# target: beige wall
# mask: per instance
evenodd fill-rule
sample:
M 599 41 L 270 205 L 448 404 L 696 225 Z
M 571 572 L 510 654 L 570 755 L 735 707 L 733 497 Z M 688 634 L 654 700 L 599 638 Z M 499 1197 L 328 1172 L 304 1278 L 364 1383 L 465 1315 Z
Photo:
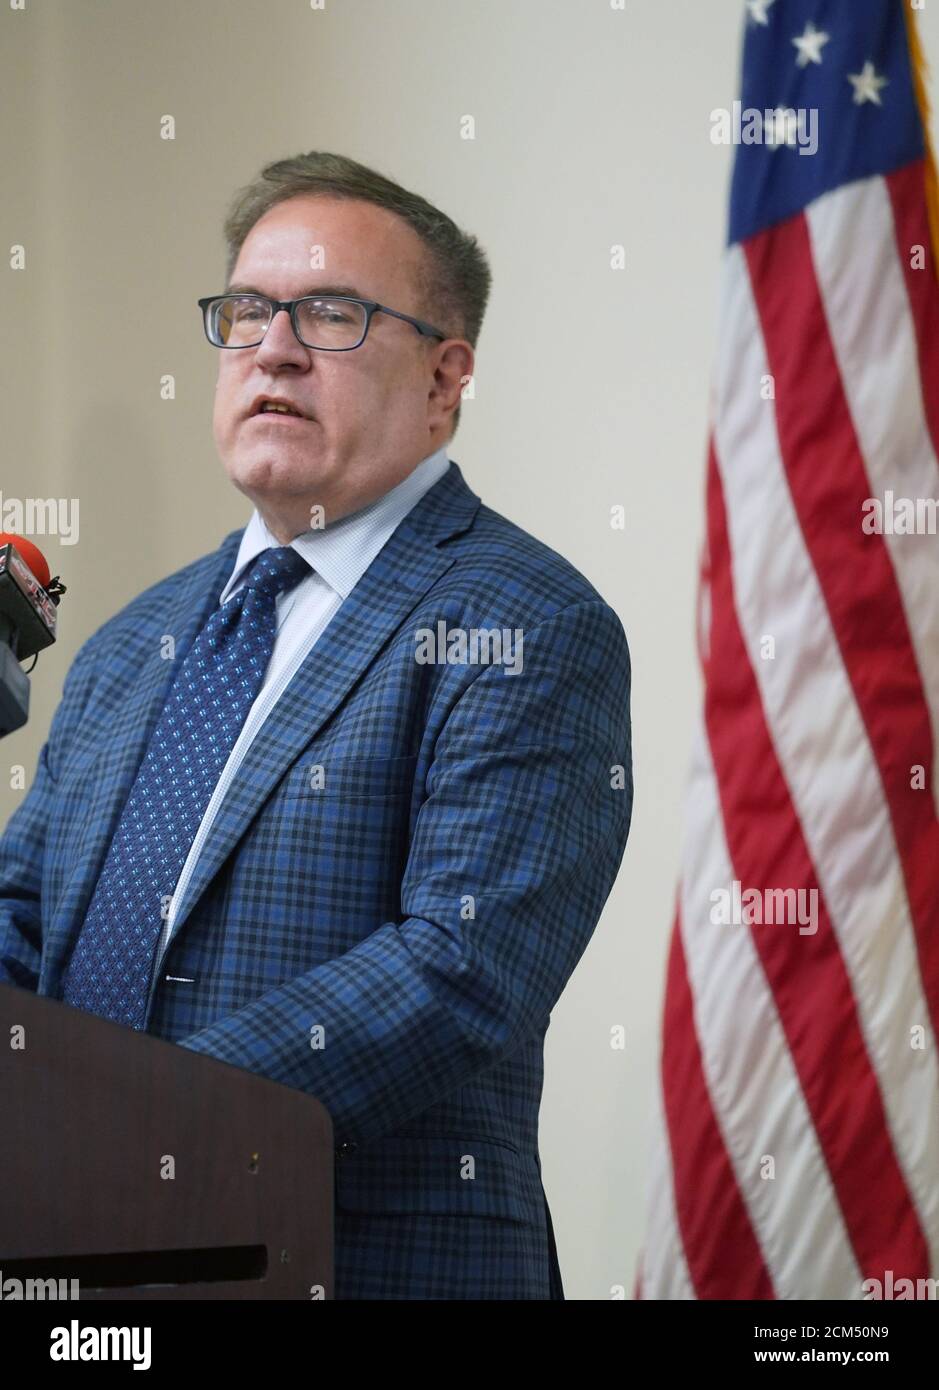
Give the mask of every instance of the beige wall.
M 0 68 L 6 159 L 1 213 L 4 243 L 27 246 L 27 270 L 2 276 L 4 450 L 0 486 L 4 496 L 78 498 L 81 541 L 70 548 L 48 537 L 46 553 L 71 589 L 61 608 L 61 639 L 35 670 L 29 729 L 4 741 L 0 763 L 0 826 L 24 794 L 9 790 L 9 766 L 23 763 L 31 776 L 71 659 L 82 641 L 136 592 L 212 548 L 251 511 L 224 478 L 209 428 L 216 358 L 203 337 L 195 299 L 222 286 L 221 219 L 231 193 L 269 160 L 315 147 L 345 152 L 424 194 L 481 237 L 494 265 L 493 294 L 477 357 L 476 400 L 466 403 L 452 453 L 481 497 L 571 558 L 620 613 L 634 661 L 635 814 L 624 865 L 593 942 L 555 1012 L 549 1038 L 541 1150 L 568 1298 L 605 1299 L 617 1283 L 631 1291 L 642 1229 L 663 968 L 674 902 L 685 770 L 699 694 L 692 635 L 695 564 L 700 539 L 709 378 L 731 152 L 709 142 L 709 111 L 734 101 L 742 4 L 734 0 L 629 0 L 621 13 L 604 0 L 326 0 L 325 12 L 296 0 L 28 0 L 23 14 L 0 7 Z M 939 2 L 922 19 L 927 52 L 939 55 Z M 560 305 L 573 303 L 576 337 L 559 336 Z M 627 506 L 626 531 L 610 529 L 610 507 Z M 610 246 L 626 246 L 626 270 L 610 270 Z M 611 1050 L 610 1029 L 625 1025 L 626 1051 Z M 160 400 L 162 375 L 175 377 L 175 400 Z M 476 139 L 461 139 L 461 118 L 475 117 Z M 163 116 L 175 118 L 175 140 L 159 138 Z

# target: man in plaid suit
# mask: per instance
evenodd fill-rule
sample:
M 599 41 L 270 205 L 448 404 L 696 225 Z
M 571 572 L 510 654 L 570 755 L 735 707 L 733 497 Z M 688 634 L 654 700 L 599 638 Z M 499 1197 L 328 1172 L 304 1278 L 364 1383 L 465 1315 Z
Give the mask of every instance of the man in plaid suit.
M 563 1299 L 537 1145 L 544 1039 L 551 1011 L 588 943 L 621 862 L 632 812 L 628 654 L 621 622 L 592 586 L 562 557 L 480 502 L 448 453 L 487 297 L 490 272 L 476 242 L 418 196 L 342 156 L 313 153 L 273 165 L 237 199 L 226 226 L 230 253 L 226 291 L 201 301 L 207 338 L 220 350 L 214 437 L 231 481 L 256 504 L 251 521 L 212 552 L 143 592 L 89 638 L 74 661 L 30 790 L 0 839 L 0 980 L 128 1021 L 160 1037 L 313 1094 L 330 1109 L 336 1138 L 336 1297 L 345 1298 Z M 229 651 L 248 711 L 223 747 L 203 748 L 212 712 L 234 697 L 205 634 L 241 606 Z M 129 822 L 146 862 L 171 866 L 164 901 L 137 912 L 122 850 Z M 169 709 L 190 729 L 190 753 L 158 784 L 144 780 Z M 252 566 L 297 561 L 289 586 L 249 610 Z M 129 915 L 148 964 L 143 992 L 122 971 Z M 178 806 L 196 813 L 184 835 Z

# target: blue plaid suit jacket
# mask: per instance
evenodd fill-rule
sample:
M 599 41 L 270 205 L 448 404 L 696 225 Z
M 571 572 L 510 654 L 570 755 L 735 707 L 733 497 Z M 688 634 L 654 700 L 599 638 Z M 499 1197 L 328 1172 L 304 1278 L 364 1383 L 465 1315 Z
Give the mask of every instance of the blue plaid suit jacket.
M 588 581 L 562 557 L 480 502 L 454 463 L 405 518 L 337 612 L 251 745 L 204 847 L 152 993 L 147 1026 L 150 1033 L 319 1097 L 334 1118 L 337 1298 L 564 1298 L 537 1148 L 544 1037 L 552 1009 L 589 941 L 622 859 L 632 807 L 628 648 L 621 622 Z M 55 997 L 118 819 L 173 677 L 175 663 L 161 656 L 161 639 L 173 633 L 179 661 L 210 613 L 233 565 L 242 532 L 234 531 L 218 549 L 143 592 L 87 640 L 70 668 L 33 784 L 0 838 L 0 980 Z M 417 628 L 522 629 L 522 672 L 512 676 L 499 664 L 422 664 L 415 659 Z M 323 786 L 311 789 L 313 768 L 323 769 Z

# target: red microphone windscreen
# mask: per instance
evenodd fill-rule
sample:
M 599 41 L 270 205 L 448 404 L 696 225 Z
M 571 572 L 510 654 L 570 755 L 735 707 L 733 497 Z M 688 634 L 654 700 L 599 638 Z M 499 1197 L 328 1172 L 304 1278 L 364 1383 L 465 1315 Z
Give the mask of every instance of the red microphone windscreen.
M 48 563 L 42 553 L 36 545 L 30 541 L 13 533 L 0 532 L 0 546 L 12 543 L 25 563 L 43 588 L 47 587 L 50 581 L 51 575 Z

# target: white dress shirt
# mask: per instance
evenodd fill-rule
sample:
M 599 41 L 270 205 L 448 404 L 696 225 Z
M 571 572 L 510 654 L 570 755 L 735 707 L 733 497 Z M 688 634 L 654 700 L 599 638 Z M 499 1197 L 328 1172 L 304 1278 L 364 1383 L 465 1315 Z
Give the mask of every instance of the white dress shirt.
M 312 529 L 296 537 L 290 544 L 313 567 L 297 586 L 276 598 L 277 631 L 272 655 L 260 690 L 249 711 L 199 825 L 172 898 L 155 957 L 154 979 L 173 934 L 176 915 L 219 807 L 257 732 L 344 600 L 405 516 L 447 470 L 450 463 L 446 444 L 419 463 L 407 477 L 379 499 L 321 529 Z M 255 509 L 242 537 L 234 568 L 218 600 L 222 606 L 242 587 L 241 577 L 248 564 L 266 548 L 281 546 Z

